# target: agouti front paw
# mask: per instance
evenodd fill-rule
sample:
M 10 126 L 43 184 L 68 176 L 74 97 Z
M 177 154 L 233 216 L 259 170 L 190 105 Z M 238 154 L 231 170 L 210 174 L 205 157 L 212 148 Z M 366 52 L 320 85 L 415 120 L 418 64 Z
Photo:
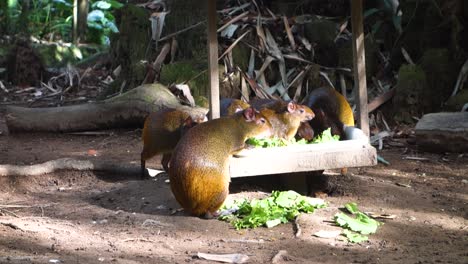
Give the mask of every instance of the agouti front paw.
M 201 217 L 204 219 L 210 219 L 217 218 L 219 217 L 219 213 L 218 211 L 213 213 L 209 212 L 207 212 Z

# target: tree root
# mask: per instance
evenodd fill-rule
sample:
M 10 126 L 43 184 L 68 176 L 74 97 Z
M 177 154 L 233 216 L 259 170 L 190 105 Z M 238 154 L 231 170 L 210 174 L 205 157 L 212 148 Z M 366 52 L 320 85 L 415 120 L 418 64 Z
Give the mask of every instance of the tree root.
M 140 170 L 140 166 L 124 165 L 118 165 L 114 162 L 84 160 L 80 160 L 69 158 L 58 159 L 49 161 L 39 164 L 22 166 L 18 165 L 0 165 L 0 176 L 36 176 L 54 172 L 60 170 L 75 170 L 82 171 L 87 170 L 100 171 L 104 171 L 121 175 L 132 175 L 139 176 Z

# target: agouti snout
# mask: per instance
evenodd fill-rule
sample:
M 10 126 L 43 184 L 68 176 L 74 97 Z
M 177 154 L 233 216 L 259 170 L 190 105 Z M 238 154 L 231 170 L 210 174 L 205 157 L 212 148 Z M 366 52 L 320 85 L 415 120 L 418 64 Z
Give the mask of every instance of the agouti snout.
M 229 160 L 231 156 L 244 148 L 246 140 L 251 137 L 269 137 L 272 132 L 271 124 L 263 115 L 252 108 L 248 108 L 234 115 L 213 120 L 200 124 L 189 130 L 180 140 L 172 154 L 171 163 L 169 173 L 171 189 L 176 199 L 182 207 L 193 215 L 209 217 L 215 214 L 221 206 L 228 195 L 230 178 L 229 169 Z

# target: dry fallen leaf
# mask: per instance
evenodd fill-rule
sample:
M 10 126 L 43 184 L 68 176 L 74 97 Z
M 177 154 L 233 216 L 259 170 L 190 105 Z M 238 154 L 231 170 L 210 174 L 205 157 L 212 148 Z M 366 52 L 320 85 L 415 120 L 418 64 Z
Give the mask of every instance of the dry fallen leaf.
M 245 263 L 247 262 L 249 258 L 247 255 L 243 254 L 214 254 L 202 253 L 198 252 L 196 256 L 202 259 L 211 260 L 227 263 Z
M 341 230 L 321 230 L 313 234 L 314 236 L 322 238 L 334 238 L 338 237 L 341 233 Z

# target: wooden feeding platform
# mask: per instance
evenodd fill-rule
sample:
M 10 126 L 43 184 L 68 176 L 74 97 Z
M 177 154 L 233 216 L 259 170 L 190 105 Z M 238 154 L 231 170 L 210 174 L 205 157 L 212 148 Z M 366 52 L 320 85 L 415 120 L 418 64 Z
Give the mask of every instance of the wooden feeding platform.
M 264 175 L 288 173 L 311 171 L 318 171 L 326 169 L 332 169 L 356 167 L 377 165 L 377 156 L 376 149 L 370 145 L 367 137 L 357 128 L 353 128 L 353 135 L 361 135 L 348 140 L 316 144 L 296 145 L 280 147 L 245 149 L 231 158 L 230 165 L 230 170 L 231 178 Z
M 357 114 L 358 128 L 347 128 L 352 136 L 347 136 L 348 140 L 336 142 L 307 145 L 244 150 L 231 158 L 230 165 L 231 178 L 240 177 L 310 171 L 319 171 L 327 169 L 369 166 L 377 164 L 377 158 L 376 149 L 369 144 L 369 131 L 368 110 L 365 63 L 363 20 L 362 8 L 363 0 L 352 0 L 351 5 L 351 19 L 353 39 L 353 66 L 355 97 L 357 104 Z M 210 103 L 210 119 L 218 118 L 220 114 L 218 68 L 218 54 L 216 12 L 216 0 L 208 0 L 208 66 L 210 89 L 209 99 Z

